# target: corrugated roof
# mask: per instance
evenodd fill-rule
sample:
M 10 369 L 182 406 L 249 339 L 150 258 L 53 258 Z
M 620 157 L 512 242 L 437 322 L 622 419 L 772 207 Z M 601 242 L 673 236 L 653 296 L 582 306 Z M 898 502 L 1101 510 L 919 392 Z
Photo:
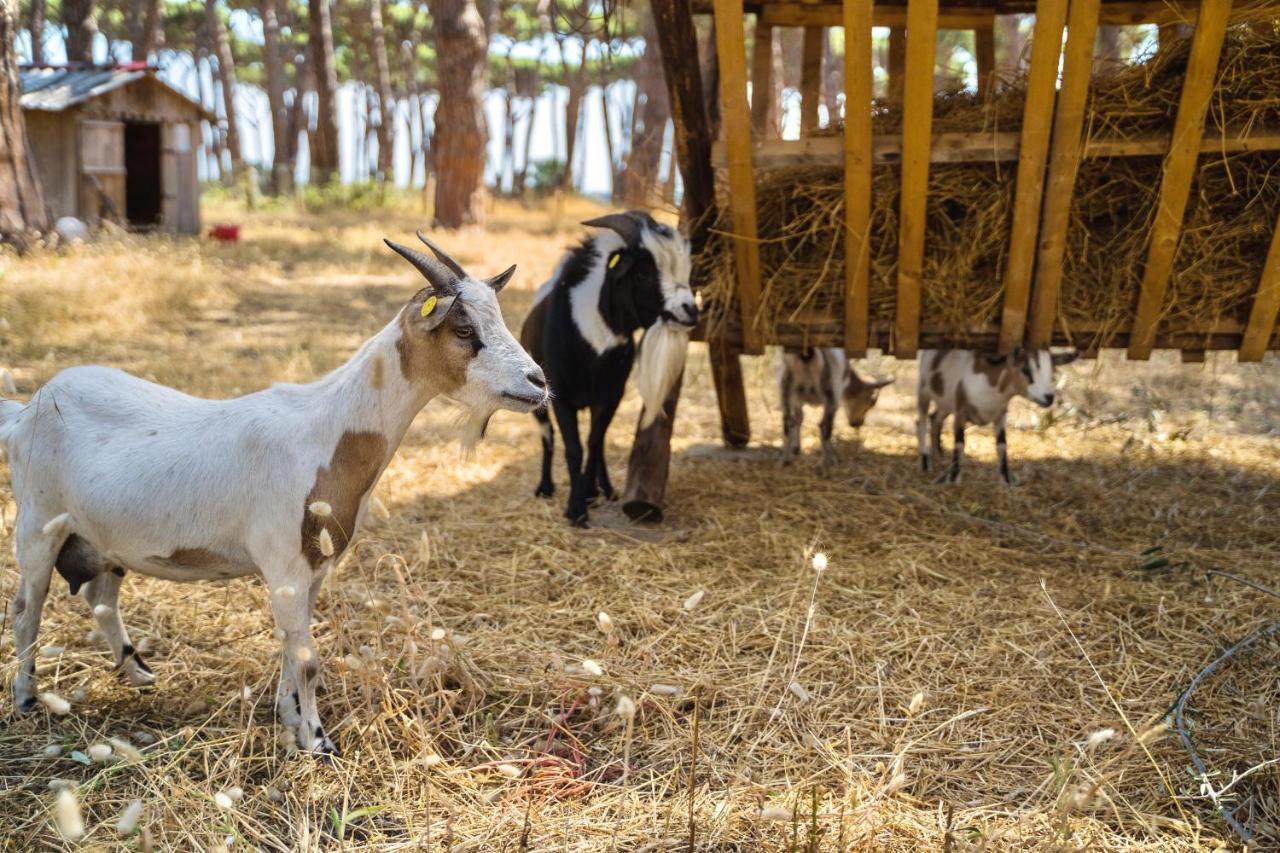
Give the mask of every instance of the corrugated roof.
M 116 67 L 60 67 L 54 66 L 24 67 L 19 70 L 22 94 L 20 104 L 23 109 L 50 111 L 59 111 L 78 105 L 101 95 L 149 76 L 152 72 L 139 64 Z M 164 86 L 203 113 L 207 113 L 204 107 L 163 81 L 156 78 L 156 82 Z

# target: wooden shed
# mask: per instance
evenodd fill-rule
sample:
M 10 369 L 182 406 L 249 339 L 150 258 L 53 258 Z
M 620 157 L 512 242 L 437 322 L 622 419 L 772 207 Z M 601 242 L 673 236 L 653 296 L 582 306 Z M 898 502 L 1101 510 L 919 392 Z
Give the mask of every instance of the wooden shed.
M 196 147 L 200 138 L 200 122 L 214 119 L 207 110 L 158 78 L 154 68 L 135 64 L 120 66 L 34 66 L 21 68 L 22 105 L 32 152 L 43 183 L 46 197 L 53 217 L 74 216 L 92 224 L 106 218 L 133 229 L 190 234 L 199 233 L 199 185 L 196 168 Z
M 924 347 L 966 346 L 1005 351 L 1022 344 L 1125 348 L 1130 358 L 1146 359 L 1155 347 L 1180 349 L 1187 360 L 1199 360 L 1205 350 L 1235 350 L 1243 362 L 1279 346 L 1280 252 L 1275 210 L 1262 206 L 1265 225 L 1250 228 L 1246 275 L 1218 276 L 1231 310 L 1207 307 L 1216 286 L 1211 272 L 1196 281 L 1204 298 L 1194 318 L 1178 311 L 1180 263 L 1209 158 L 1267 157 L 1280 148 L 1280 127 L 1230 122 L 1224 47 L 1244 25 L 1280 45 L 1280 3 L 1243 0 L 842 0 L 653 0 L 686 188 L 686 211 L 696 223 L 695 246 L 709 240 L 730 283 L 715 292 L 719 321 L 706 329 L 727 441 L 740 445 L 749 434 L 738 356 L 762 353 L 765 344 L 842 345 L 854 357 L 874 347 L 907 359 Z M 927 250 L 938 237 L 930 228 L 935 175 L 955 163 L 999 169 L 1007 197 L 987 295 L 970 301 L 961 320 L 943 323 L 929 313 L 931 290 L 947 286 L 930 278 Z M 1035 14 L 1028 67 L 1017 88 L 1017 125 L 955 132 L 935 123 L 935 45 L 939 29 L 973 30 L 981 98 L 992 92 L 995 17 L 1004 14 Z M 830 297 L 819 306 L 782 313 L 770 307 L 771 288 L 794 256 L 761 260 L 787 235 L 763 232 L 760 192 L 773 168 L 826 167 L 834 202 L 824 202 L 830 224 L 819 230 Z M 1082 175 L 1092 175 L 1091 196 L 1107 197 L 1106 181 L 1139 160 L 1148 164 L 1148 205 L 1127 231 L 1137 245 L 1124 279 L 1103 282 L 1113 300 L 1105 317 L 1074 304 L 1065 309 L 1063 267 L 1071 261 Z M 1107 122 L 1091 120 L 1096 34 L 1100 26 L 1158 24 L 1162 50 L 1177 43 L 1167 124 L 1153 132 L 1118 136 Z M 751 93 L 772 91 L 772 44 L 780 27 L 805 31 L 801 87 L 801 139 L 783 140 L 767 130 L 770 104 Z M 817 128 L 825 28 L 843 28 L 843 106 L 829 128 Z M 872 26 L 889 28 L 889 103 L 873 99 Z M 700 63 L 693 21 L 698 14 L 714 17 L 716 63 Z M 1247 174 L 1271 193 L 1270 170 L 1239 158 L 1229 179 Z M 1274 97 L 1257 91 L 1240 102 L 1274 103 Z M 703 68 L 716 68 L 718 80 L 702 81 Z M 1213 235 L 1213 219 L 1193 236 Z M 952 223 L 961 234 L 969 225 L 959 216 Z M 883 117 L 891 111 L 897 124 L 886 130 Z M 1098 279 L 1111 272 L 1095 258 Z M 840 260 L 828 264 L 835 244 Z

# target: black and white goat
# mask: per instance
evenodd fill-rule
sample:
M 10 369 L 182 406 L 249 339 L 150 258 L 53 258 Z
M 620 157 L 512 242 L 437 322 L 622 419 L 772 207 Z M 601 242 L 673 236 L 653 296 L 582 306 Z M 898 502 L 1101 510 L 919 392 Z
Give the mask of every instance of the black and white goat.
M 35 649 L 41 614 L 55 566 L 76 589 L 81 585 L 126 680 L 138 686 L 155 680 L 131 644 L 118 608 L 118 593 L 126 570 L 180 582 L 257 575 L 265 579 L 284 655 L 277 707 L 305 750 L 336 752 L 318 717 L 314 690 L 320 670 L 311 636 L 312 612 L 322 580 L 350 544 L 365 514 L 371 492 L 418 411 L 433 397 L 446 394 L 467 407 L 471 438 L 478 438 L 490 416 L 499 408 L 527 412 L 546 403 L 544 374 L 507 330 L 496 297 L 515 267 L 485 281 L 474 278 L 423 237 L 439 260 L 389 241 L 429 282 L 342 367 L 308 385 L 278 385 L 232 400 L 202 400 L 100 365 L 61 371 L 25 405 L 0 399 L 0 448 L 7 447 L 17 511 L 16 549 L 20 580 L 11 613 L 19 665 L 12 684 L 16 706 L 25 713 L 36 706 Z
M 985 354 L 970 350 L 923 350 L 919 353 L 918 370 L 917 432 L 922 469 L 928 473 L 942 458 L 941 434 L 945 420 L 952 415 L 954 443 L 952 463 L 947 473 L 949 482 L 959 481 L 964 450 L 966 425 L 994 423 L 1000 474 L 1006 484 L 1014 483 L 1008 466 L 1006 429 L 1008 404 L 1016 396 L 1022 396 L 1047 409 L 1055 400 L 1055 368 L 1075 361 L 1079 352 L 1051 353 L 1048 349 L 1026 350 L 1019 347 L 1008 355 Z
M 785 347 L 779 371 L 780 400 L 783 416 L 784 445 L 783 462 L 793 462 L 800 450 L 800 436 L 804 405 L 822 406 L 823 413 L 820 423 L 820 433 L 824 463 L 829 464 L 836 460 L 832 438 L 835 416 L 840 403 L 844 404 L 849 425 L 856 429 L 862 427 L 868 412 L 876 405 L 880 389 L 893 382 L 893 378 L 867 381 L 859 377 L 841 347 L 807 348 Z
M 646 330 L 640 345 L 637 385 L 644 404 L 645 422 L 656 417 L 666 396 L 683 368 L 690 328 L 697 322 L 697 310 L 689 282 L 691 263 L 689 242 L 673 229 L 654 220 L 648 213 L 636 210 L 608 215 L 582 223 L 600 230 L 565 255 L 553 275 L 537 292 L 532 310 L 522 326 L 521 342 L 545 371 L 551 390 L 551 406 L 563 437 L 571 490 L 564 515 L 576 526 L 586 526 L 589 503 L 599 496 L 615 498 L 604 459 L 605 434 L 621 399 L 637 353 L 633 337 L 636 330 Z M 534 411 L 542 430 L 543 459 L 537 495 L 547 497 L 555 493 L 551 473 L 555 436 L 546 407 Z M 576 413 L 585 408 L 591 412 L 585 462 Z

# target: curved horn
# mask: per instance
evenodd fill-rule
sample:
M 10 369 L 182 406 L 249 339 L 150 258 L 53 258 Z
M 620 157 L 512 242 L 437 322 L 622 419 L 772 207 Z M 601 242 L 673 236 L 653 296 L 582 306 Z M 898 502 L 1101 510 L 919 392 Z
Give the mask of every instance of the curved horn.
M 640 242 L 642 226 L 639 221 L 629 213 L 613 213 L 582 222 L 584 226 L 610 229 L 619 235 L 630 246 L 634 246 Z
M 493 289 L 495 293 L 499 293 L 516 271 L 516 266 L 513 265 L 503 272 L 484 280 L 484 283 L 488 285 Z
M 421 230 L 417 230 L 416 235 L 420 241 L 426 245 L 439 260 L 459 278 L 466 278 L 467 274 L 457 262 L 442 249 L 425 236 Z
M 457 291 L 456 278 L 449 268 L 420 252 L 396 243 L 388 239 L 384 239 L 385 244 L 410 262 L 428 281 L 441 295 L 455 295 Z

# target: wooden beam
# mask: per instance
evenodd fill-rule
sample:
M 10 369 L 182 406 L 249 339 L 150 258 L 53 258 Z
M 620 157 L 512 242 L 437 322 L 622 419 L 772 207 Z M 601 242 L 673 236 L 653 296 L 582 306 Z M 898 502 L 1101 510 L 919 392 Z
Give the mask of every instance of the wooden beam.
M 743 326 L 744 351 L 750 355 L 764 352 L 757 322 L 761 287 L 755 183 L 749 110 L 746 91 L 747 78 L 742 3 L 738 0 L 714 0 L 716 42 L 720 65 L 720 104 L 728 161 L 729 199 L 738 286 L 738 294 Z
M 977 68 L 977 77 L 978 93 L 980 97 L 990 97 L 993 93 L 993 87 L 995 83 L 995 51 L 994 24 L 974 29 L 975 57 Z
M 843 26 L 842 4 L 790 3 L 767 3 L 759 6 L 761 19 L 776 27 L 810 27 L 814 26 L 835 27 Z M 993 26 L 995 11 L 992 7 L 941 10 L 938 15 L 936 28 L 944 30 L 970 30 Z M 909 12 L 901 6 L 876 6 L 872 10 L 872 27 L 906 28 Z
M 800 116 L 802 137 L 810 135 L 819 128 L 819 105 L 821 100 L 822 82 L 822 65 L 824 42 L 827 30 L 823 27 L 806 27 L 803 32 L 800 94 L 801 94 Z
M 1022 343 L 1024 337 L 1044 184 L 1044 174 L 1053 115 L 1058 68 L 1062 50 L 1063 29 L 1066 22 L 1066 4 L 1060 0 L 1040 0 L 1037 5 L 1021 134 L 1010 241 L 1006 262 L 999 352 L 1008 352 Z
M 890 28 L 888 43 L 888 100 L 891 105 L 900 106 L 903 100 L 905 80 L 906 48 L 906 32 L 904 27 Z
M 937 34 L 938 0 L 908 0 L 903 129 L 903 154 L 900 198 L 895 357 L 913 358 L 917 350 L 921 305 L 921 297 L 933 100 L 933 85 Z
M 709 351 L 714 389 L 716 393 L 721 417 L 722 437 L 726 445 L 733 448 L 743 448 L 750 440 L 750 425 L 739 353 L 727 339 L 729 334 L 728 330 L 722 330 L 721 334 L 709 341 Z
M 855 357 L 865 355 L 868 343 L 869 305 L 872 135 L 871 120 L 872 96 L 872 60 L 870 0 L 849 0 L 843 4 L 845 105 L 844 136 L 845 215 L 846 219 L 845 250 L 846 266 L 844 316 L 844 346 L 847 354 Z
M 1276 327 L 1277 319 L 1280 314 L 1280 218 L 1275 230 L 1238 355 L 1238 360 L 1244 362 L 1261 360 Z
M 631 521 L 657 523 L 663 521 L 665 494 L 668 477 L 671 452 L 670 442 L 674 425 L 674 419 L 683 381 L 682 372 L 663 403 L 662 413 L 647 428 L 638 426 L 628 460 L 627 476 L 622 497 L 622 509 Z
M 1129 359 L 1146 360 L 1151 353 L 1177 248 L 1187 201 L 1197 166 L 1197 157 L 1203 136 L 1205 113 L 1213 90 L 1221 49 L 1233 0 L 1204 0 L 1194 34 L 1169 152 L 1164 162 L 1159 201 L 1151 231 L 1150 241 L 1128 353 Z
M 757 17 L 753 48 L 751 114 L 753 135 L 757 140 L 778 135 L 771 132 L 774 122 L 773 47 L 774 38 L 773 27 L 764 23 Z
M 930 163 L 1006 162 L 1018 160 L 1020 137 L 1018 132 L 992 133 L 940 133 L 933 136 L 930 151 Z M 765 140 L 754 145 L 754 161 L 758 170 L 799 165 L 840 166 L 843 162 L 843 145 L 838 137 L 819 136 L 807 139 L 791 140 Z M 1081 158 L 1144 156 L 1159 156 L 1168 153 L 1171 138 L 1167 135 L 1122 140 L 1096 139 L 1083 143 Z M 1229 130 L 1226 135 L 1206 136 L 1199 147 L 1200 154 L 1222 154 L 1280 150 L 1280 132 L 1264 131 L 1241 137 Z M 902 138 L 900 134 L 877 134 L 872 139 L 872 157 L 875 164 L 899 164 L 902 156 Z M 713 162 L 718 168 L 727 165 L 727 155 L 723 142 L 713 145 Z
M 1058 93 L 1046 187 L 1041 214 L 1039 246 L 1036 261 L 1031 326 L 1029 340 L 1031 347 L 1047 346 L 1056 318 L 1058 295 L 1063 273 L 1063 262 L 1075 181 L 1082 152 L 1082 132 L 1098 23 L 1099 0 L 1072 0 L 1068 21 L 1061 89 Z

